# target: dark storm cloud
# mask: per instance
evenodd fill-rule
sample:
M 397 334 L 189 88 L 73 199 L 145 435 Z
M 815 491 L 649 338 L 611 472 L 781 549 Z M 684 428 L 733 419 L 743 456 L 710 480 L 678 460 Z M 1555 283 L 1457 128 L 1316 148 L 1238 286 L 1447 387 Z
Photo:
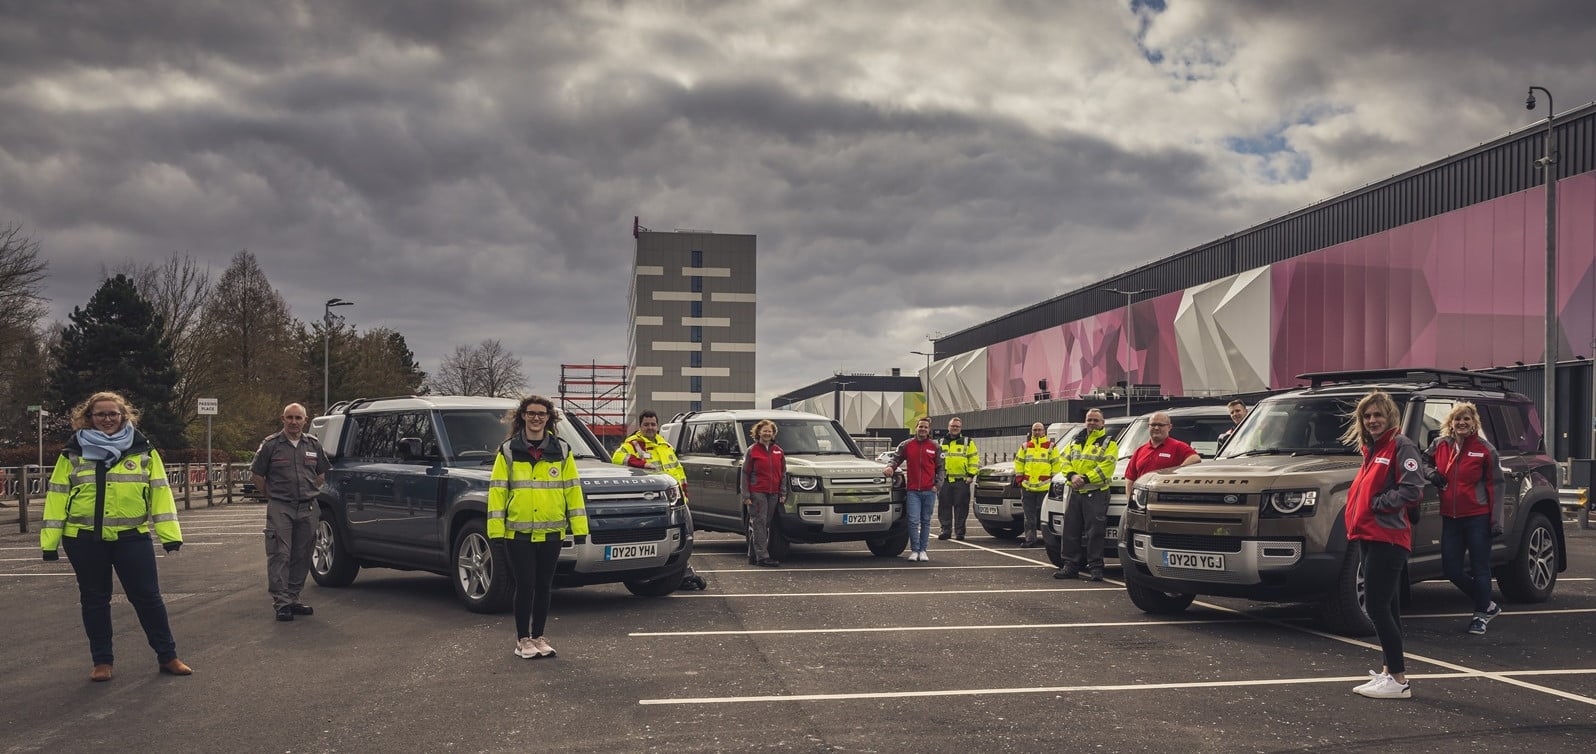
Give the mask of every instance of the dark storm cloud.
M 57 317 L 86 300 L 104 267 L 192 252 L 219 270 L 238 249 L 251 249 L 302 319 L 317 318 L 326 297 L 354 299 L 351 322 L 400 329 L 428 369 L 456 344 L 496 336 L 525 358 L 536 388 L 549 390 L 559 361 L 623 361 L 631 217 L 655 229 L 698 228 L 760 236 L 760 392 L 781 392 L 835 370 L 918 369 L 924 333 L 960 329 L 1459 149 L 1531 120 L 1502 89 L 1520 91 L 1531 73 L 1558 91 L 1562 108 L 1591 99 L 1590 27 L 1566 23 L 1567 4 L 1449 4 L 1443 15 L 1404 4 L 1004 3 L 973 11 L 958 3 L 868 4 L 815 13 L 805 6 L 707 3 L 37 3 L 0 1 L 0 223 L 22 222 L 49 257 Z M 1282 154 L 1309 167 L 1282 170 Z

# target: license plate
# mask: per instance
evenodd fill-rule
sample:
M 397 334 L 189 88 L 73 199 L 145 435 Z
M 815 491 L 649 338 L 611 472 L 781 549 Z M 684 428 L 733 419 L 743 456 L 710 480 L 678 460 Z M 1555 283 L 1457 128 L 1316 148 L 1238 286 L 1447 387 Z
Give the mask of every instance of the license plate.
M 864 524 L 878 524 L 883 522 L 885 516 L 881 513 L 857 513 L 855 514 L 843 514 L 843 524 L 847 525 Z
M 658 543 L 641 544 L 611 545 L 605 547 L 604 560 L 610 561 L 652 557 L 658 554 Z
M 1169 567 L 1203 570 L 1225 570 L 1225 556 L 1218 554 L 1165 551 L 1164 556 L 1164 566 Z
M 977 514 L 997 515 L 999 512 L 999 505 L 989 505 L 979 504 L 975 506 Z

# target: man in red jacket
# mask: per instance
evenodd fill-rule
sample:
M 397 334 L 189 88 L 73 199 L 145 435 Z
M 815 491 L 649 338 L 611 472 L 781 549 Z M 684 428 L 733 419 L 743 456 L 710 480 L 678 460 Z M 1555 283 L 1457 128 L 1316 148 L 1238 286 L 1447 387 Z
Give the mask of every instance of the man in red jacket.
M 1146 474 L 1166 468 L 1189 465 L 1199 462 L 1201 458 L 1191 446 L 1170 436 L 1171 420 L 1167 413 L 1160 411 L 1153 414 L 1149 419 L 1149 441 L 1134 452 L 1125 472 L 1125 477 L 1129 483 Z
M 888 469 L 888 476 L 894 475 L 900 466 L 904 468 L 906 485 L 906 514 L 908 519 L 910 554 L 908 559 L 912 561 L 929 561 L 927 550 L 932 518 L 935 513 L 937 490 L 946 478 L 942 447 L 931 437 L 930 420 L 922 417 L 916 424 L 916 436 L 900 444 Z

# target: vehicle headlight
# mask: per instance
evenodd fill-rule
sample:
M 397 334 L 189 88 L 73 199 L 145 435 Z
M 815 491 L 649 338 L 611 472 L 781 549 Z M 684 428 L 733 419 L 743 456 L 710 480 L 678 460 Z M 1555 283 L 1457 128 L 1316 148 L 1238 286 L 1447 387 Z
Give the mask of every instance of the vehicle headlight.
M 820 478 L 811 476 L 803 476 L 791 475 L 789 479 L 790 486 L 796 490 L 806 492 L 812 492 L 818 490 L 821 485 Z
M 1146 488 L 1139 486 L 1135 486 L 1131 491 L 1128 502 L 1128 509 L 1135 511 L 1145 511 L 1148 505 L 1149 493 Z
M 682 499 L 681 489 L 679 485 L 673 483 L 665 492 L 665 500 L 670 503 L 674 504 Z
M 1266 515 L 1311 515 L 1316 507 L 1317 497 L 1317 490 L 1281 490 L 1265 492 L 1262 496 L 1261 512 Z
M 1049 490 L 1048 497 L 1062 500 L 1064 496 L 1065 492 L 1068 488 L 1068 484 L 1058 481 L 1054 481 L 1051 485 Z

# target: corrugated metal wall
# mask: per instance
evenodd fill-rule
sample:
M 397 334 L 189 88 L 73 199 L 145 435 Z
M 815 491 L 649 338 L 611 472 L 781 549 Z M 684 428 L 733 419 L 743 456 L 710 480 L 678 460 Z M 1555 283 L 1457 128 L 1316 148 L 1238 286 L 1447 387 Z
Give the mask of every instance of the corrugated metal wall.
M 1528 129 L 1281 217 L 1242 232 L 1190 250 L 936 340 L 934 350 L 941 355 L 963 353 L 1026 334 L 1104 312 L 1124 304 L 1124 296 L 1108 293 L 1107 289 L 1152 289 L 1140 298 L 1153 297 L 1324 248 L 1536 186 L 1544 180 L 1535 162 L 1543 152 L 1544 127 Z M 1559 156 L 1557 171 L 1559 179 L 1596 169 L 1596 107 L 1594 103 L 1562 116 L 1556 127 Z

